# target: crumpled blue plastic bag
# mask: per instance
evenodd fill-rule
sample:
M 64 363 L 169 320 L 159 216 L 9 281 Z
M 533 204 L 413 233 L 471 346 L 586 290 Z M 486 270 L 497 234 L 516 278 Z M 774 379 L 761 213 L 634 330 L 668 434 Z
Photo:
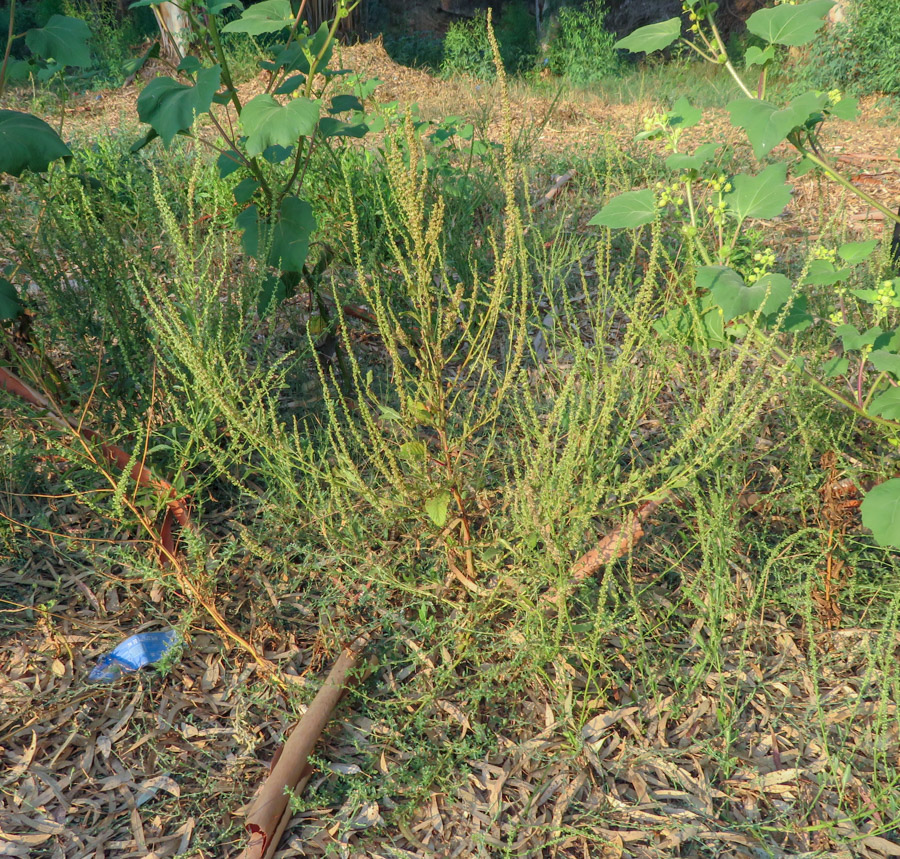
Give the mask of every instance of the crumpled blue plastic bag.
M 94 682 L 110 682 L 119 678 L 123 673 L 137 671 L 147 665 L 158 661 L 177 645 L 179 640 L 177 632 L 173 629 L 163 631 L 142 633 L 129 637 L 100 659 L 90 674 L 88 680 Z

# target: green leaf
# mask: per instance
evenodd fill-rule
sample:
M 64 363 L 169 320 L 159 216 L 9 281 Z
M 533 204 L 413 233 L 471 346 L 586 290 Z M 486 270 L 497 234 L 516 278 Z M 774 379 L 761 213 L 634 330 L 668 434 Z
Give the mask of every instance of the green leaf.
M 91 35 L 90 28 L 83 20 L 62 15 L 54 14 L 43 28 L 29 30 L 24 38 L 29 49 L 43 60 L 54 60 L 62 66 L 69 66 L 85 68 L 91 66 L 90 52 L 87 42 Z
M 254 177 L 246 177 L 233 188 L 233 195 L 237 203 L 242 205 L 248 202 L 260 188 L 259 182 Z
M 0 110 L 0 172 L 18 176 L 26 169 L 36 172 L 45 171 L 51 162 L 60 158 L 71 159 L 72 153 L 52 127 L 39 118 L 30 114 L 9 110 Z
M 273 92 L 277 95 L 291 94 L 304 84 L 306 80 L 306 75 L 302 74 L 295 74 L 285 79 Z
M 270 33 L 275 33 L 291 27 L 293 22 L 293 17 L 289 0 L 265 0 L 247 8 L 238 19 L 227 24 L 222 28 L 222 32 L 245 33 L 255 36 Z
M 217 167 L 220 178 L 224 178 L 244 166 L 239 153 L 234 150 L 228 150 L 219 155 L 217 162 Z
M 667 47 L 679 37 L 681 32 L 681 21 L 678 17 L 639 28 L 627 36 L 617 41 L 613 46 L 617 49 L 627 50 L 634 53 L 642 51 L 649 53 L 661 50 Z
M 355 124 L 347 123 L 343 122 L 332 117 L 322 117 L 319 121 L 319 129 L 323 137 L 341 137 L 362 138 L 368 133 L 369 129 L 367 125 L 359 123 Z
M 202 68 L 202 63 L 197 57 L 190 55 L 184 57 L 178 65 L 176 71 L 192 74 Z
M 654 329 L 664 339 L 690 343 L 691 347 L 704 349 L 717 348 L 725 348 L 730 345 L 730 341 L 724 330 L 724 319 L 722 310 L 715 302 L 710 294 L 705 294 L 684 305 L 672 308 L 661 318 L 652 324 Z
M 752 285 L 748 287 L 738 273 L 726 267 L 718 266 L 707 266 L 698 270 L 697 281 L 698 287 L 709 289 L 712 298 L 722 310 L 725 323 L 761 309 L 761 315 L 769 315 L 778 311 L 791 296 L 791 283 L 784 275 L 773 273 L 765 275 Z
M 763 66 L 774 58 L 774 47 L 770 45 L 764 49 L 754 46 L 749 47 L 745 53 L 744 60 L 745 69 L 748 69 L 755 65 Z
M 877 415 L 889 420 L 900 420 L 900 387 L 893 387 L 873 398 L 868 409 L 872 414 Z
M 290 196 L 283 201 L 275 224 L 267 224 L 260 218 L 257 206 L 253 204 L 239 214 L 235 220 L 235 227 L 243 232 L 242 245 L 246 253 L 258 259 L 265 246 L 269 245 L 268 264 L 287 272 L 301 273 L 308 253 L 309 240 L 317 225 L 309 203 L 295 196 Z M 268 229 L 272 230 L 270 242 Z
M 882 545 L 900 548 L 900 479 L 894 478 L 880 484 L 869 491 L 863 501 L 861 507 L 863 525 L 871 530 L 877 542 Z
M 900 356 L 895 352 L 880 349 L 872 351 L 869 355 L 869 360 L 876 369 L 880 372 L 888 372 L 896 379 L 900 379 Z
M 449 505 L 452 497 L 448 490 L 443 490 L 425 502 L 425 510 L 432 522 L 439 528 L 443 528 L 447 521 Z
M 839 270 L 828 260 L 817 259 L 811 261 L 807 269 L 807 273 L 803 284 L 828 286 L 845 280 L 851 273 L 850 268 L 844 268 Z
M 273 275 L 268 275 L 263 281 L 257 301 L 257 314 L 260 319 L 264 318 L 273 305 L 278 306 L 284 301 L 288 294 L 287 286 L 281 278 Z
M 170 144 L 175 135 L 189 130 L 198 116 L 208 111 L 220 82 L 221 66 L 215 65 L 198 72 L 195 85 L 185 85 L 167 76 L 159 77 L 150 82 L 138 98 L 137 105 L 140 120 L 152 126 L 159 134 L 166 146 Z
M 833 378 L 845 374 L 849 367 L 849 360 L 845 357 L 837 356 L 830 359 L 823 364 L 821 369 L 822 373 L 825 378 Z
M 656 201 L 653 192 L 649 189 L 626 192 L 610 200 L 587 224 L 605 226 L 612 228 L 635 228 L 651 222 L 655 219 L 657 211 Z
M 427 450 L 424 444 L 420 441 L 416 440 L 412 440 L 401 445 L 398 452 L 398 457 L 403 460 L 411 462 L 424 460 L 427 456 Z
M 14 319 L 18 317 L 22 311 L 22 306 L 15 286 L 6 278 L 0 277 L 0 321 L 5 321 Z
M 869 257 L 877 246 L 878 240 L 869 240 L 869 241 L 845 243 L 838 248 L 838 253 L 843 260 L 849 265 L 854 265 Z
M 773 8 L 761 9 L 751 15 L 746 22 L 747 30 L 768 42 L 788 46 L 802 46 L 812 41 L 823 24 L 825 16 L 835 4 L 833 0 L 809 0 L 795 5 L 782 4 Z
M 313 135 L 319 116 L 319 103 L 302 97 L 290 100 L 287 104 L 282 105 L 270 94 L 261 94 L 252 99 L 245 105 L 240 118 L 241 126 L 247 134 L 246 151 L 250 157 L 256 156 L 272 145 L 290 146 L 296 144 L 299 137 Z
M 845 351 L 859 350 L 864 346 L 874 346 L 876 343 L 885 333 L 878 325 L 861 334 L 858 329 L 851 324 L 844 324 L 835 329 L 836 336 L 840 337 Z
M 336 96 L 331 99 L 331 105 L 328 111 L 331 115 L 353 110 L 358 111 L 363 111 L 363 105 L 359 99 L 354 95 L 349 95 L 345 94 Z
M 769 166 L 754 177 L 744 174 L 736 176 L 732 179 L 733 191 L 724 196 L 726 205 L 740 221 L 750 218 L 773 218 L 780 214 L 790 201 L 792 186 L 785 181 L 787 166 L 781 162 Z
M 672 127 L 687 128 L 695 126 L 702 119 L 702 111 L 696 107 L 692 106 L 685 96 L 681 96 L 674 104 L 671 111 L 668 112 L 667 117 L 668 125 Z
M 859 116 L 858 101 L 855 97 L 845 96 L 837 102 L 828 107 L 828 111 L 834 116 L 838 118 L 853 121 Z
M 705 164 L 714 158 L 721 144 L 711 143 L 700 145 L 693 154 L 679 153 L 672 154 L 666 159 L 665 164 L 668 169 L 673 171 L 682 170 L 699 170 Z
M 731 102 L 727 105 L 732 125 L 744 129 L 754 149 L 755 156 L 760 159 L 788 136 L 793 129 L 804 125 L 821 111 L 828 99 L 827 94 L 820 94 L 810 91 L 797 97 L 781 110 L 768 102 L 753 98 L 740 98 Z

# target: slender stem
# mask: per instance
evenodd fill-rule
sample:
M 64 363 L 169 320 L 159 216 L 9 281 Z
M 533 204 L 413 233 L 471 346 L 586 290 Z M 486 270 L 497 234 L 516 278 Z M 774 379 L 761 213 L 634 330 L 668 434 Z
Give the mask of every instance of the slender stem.
M 896 213 L 882 204 L 876 199 L 860 188 L 856 186 L 822 159 L 804 147 L 797 140 L 791 139 L 789 140 L 799 152 L 820 168 L 831 178 L 879 211 L 892 221 L 900 223 L 900 216 Z
M 0 96 L 2 96 L 5 90 L 8 62 L 14 35 L 16 0 L 10 0 L 9 21 L 7 41 L 2 62 L 0 66 Z
M 870 389 L 863 403 L 863 408 L 868 409 L 878 387 L 883 380 L 889 377 L 887 371 L 882 371 L 878 376 L 870 387 Z
M 232 79 L 228 63 L 221 40 L 215 14 L 208 17 L 209 23 L 208 30 L 220 65 L 222 70 L 222 79 L 229 93 L 230 98 L 239 117 L 243 106 L 240 100 L 239 95 Z
M 306 7 L 308 0 L 301 0 L 299 7 L 284 45 L 289 45 L 294 38 L 299 27 L 300 22 Z M 277 70 L 273 70 L 269 83 L 265 89 L 265 93 L 270 94 L 275 87 L 276 83 L 279 79 L 279 74 Z M 281 80 L 285 78 L 288 72 L 282 69 L 283 73 Z

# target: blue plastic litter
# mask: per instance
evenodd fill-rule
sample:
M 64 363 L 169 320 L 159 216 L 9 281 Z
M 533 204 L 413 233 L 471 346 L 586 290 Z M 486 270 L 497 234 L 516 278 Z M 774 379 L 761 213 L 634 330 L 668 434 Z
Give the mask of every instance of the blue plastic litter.
M 178 633 L 173 629 L 163 631 L 142 633 L 129 637 L 100 659 L 89 675 L 89 681 L 98 682 L 108 682 L 118 679 L 123 673 L 136 671 L 163 658 L 178 642 Z

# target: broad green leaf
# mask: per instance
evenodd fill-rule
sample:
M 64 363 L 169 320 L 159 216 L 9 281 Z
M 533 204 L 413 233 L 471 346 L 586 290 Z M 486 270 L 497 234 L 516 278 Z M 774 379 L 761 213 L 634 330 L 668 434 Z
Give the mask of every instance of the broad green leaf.
M 15 319 L 20 315 L 22 308 L 16 288 L 10 281 L 0 276 L 0 321 L 5 321 Z
M 871 530 L 878 543 L 884 546 L 900 548 L 900 479 L 895 478 L 886 481 L 872 488 L 866 495 L 861 506 L 862 519 L 863 525 Z M 900 398 L 896 404 L 900 410 Z M 897 388 L 892 391 L 900 394 Z
M 43 28 L 29 30 L 26 34 L 25 41 L 29 49 L 43 60 L 54 60 L 61 66 L 69 66 L 85 68 L 91 66 L 90 52 L 87 42 L 91 35 L 90 28 L 83 20 L 62 15 L 54 14 Z
M 650 53 L 661 50 L 667 47 L 679 37 L 681 32 L 681 21 L 678 17 L 639 28 L 627 36 L 617 41 L 613 46 L 617 49 L 627 50 L 634 53 L 643 51 Z
M 685 96 L 681 96 L 674 104 L 671 110 L 667 115 L 667 120 L 670 127 L 687 128 L 695 126 L 702 119 L 702 111 L 696 107 L 692 106 Z
M 425 510 L 432 522 L 439 528 L 443 528 L 447 521 L 449 504 L 452 498 L 450 492 L 446 490 L 442 490 L 425 502 Z
M 137 105 L 140 120 L 152 126 L 159 134 L 166 146 L 170 144 L 175 135 L 189 130 L 198 116 L 208 111 L 220 82 L 221 66 L 215 65 L 198 72 L 195 85 L 185 85 L 169 77 L 159 77 L 150 82 L 138 98 Z
M 331 105 L 328 109 L 329 114 L 335 114 L 353 110 L 356 111 L 363 111 L 363 106 L 359 99 L 354 95 L 349 95 L 345 94 L 336 96 L 331 99 Z
M 730 102 L 727 106 L 732 124 L 743 129 L 747 135 L 757 158 L 761 158 L 777 145 L 786 139 L 793 129 L 804 125 L 821 112 L 828 99 L 827 95 L 807 92 L 794 99 L 781 110 L 768 102 L 753 98 L 741 98 Z
M 263 281 L 257 301 L 257 314 L 262 320 L 274 304 L 276 307 L 282 303 L 287 296 L 287 286 L 281 278 L 274 275 L 268 275 Z
M 754 46 L 749 47 L 745 53 L 744 60 L 745 69 L 748 69 L 755 65 L 764 65 L 774 58 L 774 47 L 770 45 L 764 49 Z
M 192 74 L 202 68 L 202 63 L 197 57 L 190 55 L 184 57 L 178 65 L 176 71 Z
M 400 447 L 398 453 L 400 459 L 411 462 L 424 460 L 427 456 L 427 450 L 424 444 L 420 441 L 416 440 L 412 440 L 404 443 Z
M 880 416 L 890 420 L 900 420 L 900 387 L 893 387 L 873 398 L 870 404 L 869 409 L 872 414 Z
M 736 176 L 732 179 L 733 191 L 724 196 L 726 205 L 740 221 L 750 218 L 773 218 L 780 214 L 790 201 L 792 186 L 785 181 L 787 166 L 781 162 L 769 166 L 754 177 L 744 174 Z
M 825 378 L 833 378 L 845 374 L 849 367 L 849 360 L 845 357 L 837 356 L 830 359 L 823 364 L 821 369 L 822 373 Z
M 813 325 L 815 321 L 808 311 L 808 303 L 805 296 L 801 295 L 795 298 L 785 318 L 779 322 L 777 318 L 769 318 L 766 323 L 770 330 L 781 332 L 798 333 L 805 330 Z
M 691 343 L 691 347 L 707 349 L 728 347 L 731 341 L 724 331 L 724 317 L 721 309 L 715 302 L 710 294 L 705 294 L 684 305 L 672 308 L 661 318 L 653 323 L 653 329 L 665 339 Z
M 246 33 L 255 36 L 270 33 L 275 33 L 292 26 L 293 16 L 289 0 L 265 0 L 247 8 L 237 20 L 228 23 L 222 28 L 223 32 Z
M 236 202 L 241 205 L 247 203 L 260 188 L 259 182 L 254 177 L 246 177 L 233 188 L 233 195 Z
M 838 253 L 843 260 L 849 265 L 854 265 L 869 257 L 877 246 L 878 240 L 869 240 L 869 241 L 845 243 L 838 248 Z
M 54 129 L 41 119 L 30 114 L 9 110 L 0 110 L 0 172 L 18 176 L 26 169 L 36 172 L 45 171 L 51 162 L 60 158 L 70 159 L 73 155 Z
M 768 42 L 788 46 L 802 46 L 812 41 L 824 23 L 824 19 L 831 8 L 835 5 L 834 0 L 810 0 L 796 5 L 782 4 L 772 8 L 761 9 L 751 15 L 746 22 L 747 30 Z
M 277 95 L 291 94 L 306 83 L 307 76 L 303 74 L 295 74 L 285 79 L 273 92 Z
M 648 189 L 626 192 L 610 200 L 587 224 L 605 226 L 612 228 L 635 228 L 651 222 L 655 219 L 657 211 L 656 201 L 653 192 Z
M 854 120 L 859 116 L 858 101 L 855 97 L 845 96 L 836 103 L 831 105 L 828 109 L 831 114 L 838 118 L 846 120 Z
M 701 272 L 718 269 L 722 272 L 713 278 L 710 294 L 717 305 L 722 308 L 725 323 L 760 310 L 763 316 L 776 313 L 791 296 L 791 285 L 788 278 L 778 273 L 772 273 L 765 275 L 752 285 L 747 286 L 736 272 L 723 267 L 705 267 L 698 272 L 697 284 L 701 286 Z
M 333 117 L 322 117 L 319 121 L 319 129 L 323 137 L 342 137 L 361 138 L 365 136 L 369 130 L 367 125 L 363 124 L 353 124 L 340 121 Z
M 240 118 L 241 126 L 247 134 L 246 148 L 247 154 L 251 157 L 257 156 L 270 146 L 277 145 L 288 147 L 296 144 L 299 137 L 313 135 L 319 116 L 319 106 L 317 102 L 304 98 L 291 99 L 286 105 L 281 105 L 271 94 L 259 94 L 245 105 Z
M 818 259 L 811 261 L 807 269 L 807 273 L 803 282 L 804 284 L 828 286 L 845 280 L 852 272 L 849 268 L 836 269 L 834 264 L 827 260 Z
M 896 379 L 900 379 L 900 356 L 895 352 L 888 351 L 884 349 L 873 350 L 869 355 L 869 360 L 876 369 L 880 372 L 888 372 Z
M 859 350 L 864 346 L 868 346 L 883 345 L 877 341 L 884 338 L 885 333 L 878 325 L 861 333 L 853 324 L 844 324 L 835 329 L 836 336 L 840 337 L 845 351 Z
M 220 178 L 224 178 L 239 169 L 243 166 L 243 162 L 238 152 L 234 150 L 228 150 L 219 155 L 217 162 L 217 167 Z
M 308 254 L 309 240 L 317 225 L 309 203 L 292 195 L 284 200 L 274 224 L 267 224 L 260 218 L 257 206 L 253 204 L 239 214 L 235 220 L 235 227 L 243 232 L 242 245 L 246 253 L 255 258 L 259 258 L 265 246 L 269 244 L 268 264 L 288 272 L 301 273 Z
M 669 170 L 699 170 L 706 163 L 710 161 L 715 157 L 720 145 L 715 143 L 707 143 L 700 146 L 695 150 L 693 154 L 679 153 L 675 153 L 669 156 L 664 163 Z

